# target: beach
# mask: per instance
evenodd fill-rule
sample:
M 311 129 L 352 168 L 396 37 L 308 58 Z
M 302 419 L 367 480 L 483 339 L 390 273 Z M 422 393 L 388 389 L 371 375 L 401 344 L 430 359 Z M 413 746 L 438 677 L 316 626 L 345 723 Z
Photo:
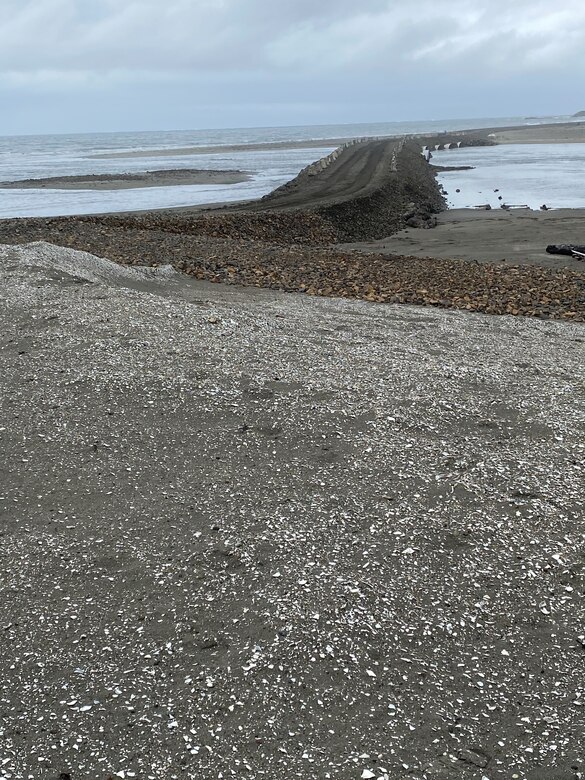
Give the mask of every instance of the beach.
M 410 227 L 376 241 L 343 245 L 343 249 L 358 249 L 366 252 L 387 255 L 462 259 L 501 266 L 510 265 L 530 266 L 561 270 L 566 268 L 585 273 L 585 262 L 570 257 L 548 254 L 545 247 L 550 244 L 581 244 L 585 239 L 585 211 L 581 209 L 565 209 L 546 211 L 523 209 L 508 210 L 452 209 L 437 215 L 438 226 L 432 230 Z
M 521 128 L 491 129 L 488 133 L 496 143 L 524 144 L 529 143 L 585 143 L 585 122 L 580 121 L 563 124 L 549 125 L 536 125 Z
M 532 212 L 479 216 L 474 210 L 459 220 L 448 212 L 432 168 L 421 158 L 419 141 L 393 139 L 352 144 L 303 171 L 293 180 L 262 199 L 220 207 L 45 219 L 0 220 L 0 242 L 20 244 L 43 240 L 104 256 L 127 265 L 168 265 L 197 279 L 330 296 L 356 298 L 385 303 L 413 303 L 491 313 L 585 320 L 584 264 L 570 257 L 550 257 L 544 252 L 547 243 L 565 243 L 570 236 L 581 237 L 582 212 L 539 215 Z
M 195 154 L 216 154 L 220 152 L 229 153 L 247 151 L 256 151 L 290 149 L 317 149 L 327 147 L 338 147 L 347 142 L 348 138 L 326 138 L 322 139 L 293 140 L 238 144 L 228 143 L 213 145 L 206 145 L 153 149 L 106 153 L 92 156 L 93 159 L 127 159 L 158 156 L 168 157 L 183 156 L 191 156 Z
M 421 155 L 421 139 L 394 139 L 358 142 L 325 156 L 261 199 L 188 208 L 0 220 L 0 514 L 2 726 L 1 780 L 80 780 L 264 778 L 412 780 L 576 780 L 583 774 L 583 546 L 585 262 L 544 252 L 547 243 L 584 242 L 585 211 L 449 211 L 434 170 Z M 487 133 L 469 143 L 492 143 Z
M 1 644 L 3 754 L 15 775 L 39 778 L 178 777 L 209 780 L 243 766 L 247 777 L 326 777 L 354 780 L 366 772 L 399 780 L 473 780 L 488 771 L 490 778 L 572 777 L 581 765 L 583 631 L 580 598 L 583 439 L 582 435 L 583 327 L 573 323 L 314 297 L 187 280 L 167 268 L 139 270 L 43 244 L 0 248 L 1 393 L 3 618 Z

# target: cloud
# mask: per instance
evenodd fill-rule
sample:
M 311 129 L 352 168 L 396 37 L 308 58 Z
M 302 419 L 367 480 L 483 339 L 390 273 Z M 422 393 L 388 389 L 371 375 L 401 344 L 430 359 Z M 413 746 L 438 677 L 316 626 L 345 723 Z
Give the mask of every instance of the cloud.
M 493 0 L 488 4 L 480 0 L 364 0 L 359 4 L 343 0 L 201 0 L 128 0 L 124 3 L 99 0 L 4 0 L 0 39 L 0 70 L 13 72 L 146 70 L 150 71 L 203 70 L 213 72 L 268 69 L 279 72 L 294 68 L 314 74 L 335 69 L 410 66 L 520 68 L 528 71 L 561 65 L 568 46 L 585 46 L 585 5 L 568 0 L 554 5 L 536 0 Z
M 25 101 L 37 101 L 38 124 L 45 122 L 46 96 L 57 96 L 64 123 L 72 116 L 79 127 L 79 106 L 87 105 L 91 95 L 100 100 L 101 116 L 116 128 L 132 107 L 139 127 L 142 115 L 151 127 L 157 120 L 150 103 L 165 105 L 164 126 L 209 126 L 214 121 L 238 124 L 340 121 L 351 121 L 432 116 L 455 116 L 563 112 L 584 108 L 572 102 L 578 99 L 585 76 L 585 60 L 574 53 L 585 51 L 585 3 L 577 0 L 417 0 L 239 0 L 0 0 L 0 97 L 6 117 L 11 104 L 29 122 L 36 109 Z

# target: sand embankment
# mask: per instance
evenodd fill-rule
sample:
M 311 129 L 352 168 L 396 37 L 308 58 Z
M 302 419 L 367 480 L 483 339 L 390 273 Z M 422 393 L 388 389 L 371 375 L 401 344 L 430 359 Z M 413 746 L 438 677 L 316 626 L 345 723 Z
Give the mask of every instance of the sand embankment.
M 466 146 L 480 146 L 500 144 L 551 143 L 580 143 L 585 141 L 585 122 L 574 122 L 486 128 L 480 128 L 468 130 L 443 132 L 436 134 L 421 134 L 416 136 L 419 142 L 432 148 L 436 146 L 442 148 L 446 145 L 450 144 Z
M 367 776 L 392 778 L 573 777 L 582 761 L 583 604 L 579 586 L 583 565 L 583 328 L 574 324 L 325 299 L 185 281 L 173 289 L 154 281 L 148 293 L 129 289 L 125 269 L 74 253 L 40 246 L 0 249 L 0 426 L 2 618 L 0 662 L 2 681 L 2 771 L 17 778 L 183 777 L 194 780 L 242 772 L 249 778 L 332 777 L 347 780 Z
M 6 182 L 0 182 L 0 189 L 44 189 L 71 190 L 113 190 L 132 189 L 150 187 L 164 187 L 184 185 L 224 185 L 235 184 L 250 180 L 251 176 L 250 172 L 236 171 L 181 169 L 173 169 L 126 173 L 99 174 L 53 177 L 21 180 Z

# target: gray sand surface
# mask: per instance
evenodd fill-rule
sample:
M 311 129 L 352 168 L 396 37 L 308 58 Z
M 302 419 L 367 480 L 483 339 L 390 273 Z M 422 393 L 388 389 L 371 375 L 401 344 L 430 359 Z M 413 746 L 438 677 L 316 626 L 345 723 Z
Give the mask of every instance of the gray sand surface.
M 229 144 L 206 146 L 192 146 L 170 149 L 169 148 L 101 153 L 90 157 L 98 159 L 135 158 L 157 156 L 185 156 L 233 152 L 304 148 L 333 148 L 341 146 L 352 138 L 346 138 L 269 142 L 250 144 Z M 585 141 L 585 122 L 574 122 L 500 128 L 482 128 L 457 132 L 458 136 L 484 136 L 490 132 L 497 143 L 560 143 Z M 441 141 L 442 135 L 437 135 L 437 142 Z M 425 137 L 429 134 L 418 134 Z
M 7 182 L 0 182 L 0 189 L 37 189 L 42 188 L 64 190 L 112 190 L 133 189 L 151 187 L 163 187 L 183 185 L 218 185 L 235 184 L 247 181 L 251 178 L 250 174 L 242 171 L 203 170 L 183 169 L 174 169 L 172 170 L 158 170 L 133 173 L 95 174 L 75 176 L 66 176 L 37 179 L 30 179 Z
M 585 122 L 573 122 L 569 123 L 546 125 L 535 125 L 526 127 L 508 128 L 501 130 L 493 130 L 493 139 L 498 143 L 520 144 L 537 143 L 580 143 L 585 142 Z
M 261 778 L 425 780 L 578 780 L 584 776 L 585 684 L 585 529 L 583 511 L 585 330 L 576 324 L 329 299 L 197 283 L 170 273 L 121 268 L 79 252 L 40 245 L 0 248 L 0 453 L 0 563 L 3 612 L 0 636 L 0 779 L 174 779 Z
M 184 156 L 238 152 L 286 149 L 294 149 L 313 148 L 318 149 L 335 148 L 352 139 L 344 138 L 270 142 L 248 144 L 225 144 L 206 146 L 196 146 L 128 151 L 112 152 L 89 155 L 92 159 L 106 159 L 151 157 Z
M 519 210 L 495 210 L 452 209 L 438 215 L 438 227 L 430 229 L 407 228 L 391 236 L 377 241 L 342 245 L 346 248 L 354 248 L 369 252 L 427 257 L 466 259 L 492 263 L 504 261 L 516 265 L 538 265 L 556 269 L 570 268 L 576 271 L 585 271 L 585 262 L 562 256 L 548 255 L 545 247 L 550 244 L 585 244 L 585 209 L 564 209 L 547 211 Z

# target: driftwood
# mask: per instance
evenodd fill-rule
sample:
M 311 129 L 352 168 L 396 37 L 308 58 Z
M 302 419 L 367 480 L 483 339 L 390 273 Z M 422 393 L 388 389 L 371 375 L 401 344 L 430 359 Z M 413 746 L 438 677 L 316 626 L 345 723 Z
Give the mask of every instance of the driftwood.
M 546 252 L 550 254 L 563 255 L 570 256 L 581 260 L 585 260 L 585 245 L 569 245 L 563 244 L 561 245 L 548 245 L 546 248 Z

